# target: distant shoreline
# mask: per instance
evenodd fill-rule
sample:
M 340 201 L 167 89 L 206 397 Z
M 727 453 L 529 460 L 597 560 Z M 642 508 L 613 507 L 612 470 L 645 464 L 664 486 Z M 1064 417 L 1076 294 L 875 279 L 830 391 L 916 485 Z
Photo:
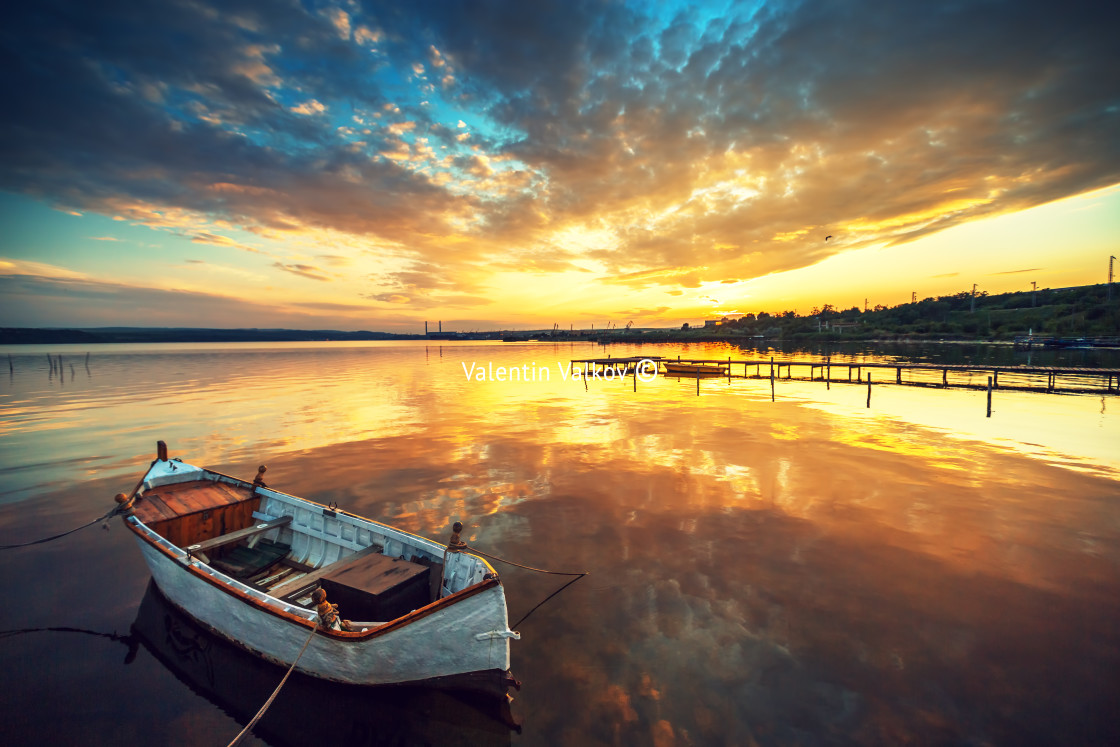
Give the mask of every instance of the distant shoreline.
M 420 334 L 409 335 L 366 331 L 258 329 L 162 328 L 93 328 L 89 329 L 67 328 L 52 329 L 38 328 L 0 328 L 0 345 L 35 344 L 84 344 L 88 345 L 132 343 L 209 343 L 232 342 L 316 342 L 341 341 L 419 340 L 428 338 Z
M 402 334 L 362 331 L 314 330 L 291 330 L 155 328 L 100 328 L 86 329 L 0 328 L 0 345 L 89 345 L 143 343 L 168 343 L 328 342 L 379 341 L 426 341 L 434 343 L 453 341 L 492 341 L 500 338 L 496 332 L 492 337 L 468 336 L 450 338 L 446 333 L 437 338 L 420 334 Z M 834 335 L 799 335 L 795 338 L 724 335 L 692 334 L 668 331 L 646 335 L 621 334 L 617 336 L 609 332 L 593 335 L 567 335 L 531 337 L 531 341 L 560 343 L 585 342 L 603 344 L 677 344 L 723 342 L 738 345 L 822 344 L 921 344 L 1010 346 L 1015 343 L 1011 340 L 963 338 L 942 339 L 931 337 L 840 338 Z

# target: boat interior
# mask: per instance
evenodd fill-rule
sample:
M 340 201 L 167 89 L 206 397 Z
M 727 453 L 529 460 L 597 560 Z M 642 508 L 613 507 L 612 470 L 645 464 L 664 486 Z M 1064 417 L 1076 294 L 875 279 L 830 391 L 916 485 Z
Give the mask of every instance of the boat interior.
M 286 604 L 315 609 L 311 594 L 322 587 L 330 603 L 338 604 L 340 617 L 354 621 L 387 622 L 481 581 L 491 569 L 481 558 L 465 553 L 450 553 L 445 567 L 442 545 L 342 511 L 184 464 L 178 474 L 155 477 L 141 484 L 134 507 L 135 517 L 153 531 L 194 558 L 224 575 Z

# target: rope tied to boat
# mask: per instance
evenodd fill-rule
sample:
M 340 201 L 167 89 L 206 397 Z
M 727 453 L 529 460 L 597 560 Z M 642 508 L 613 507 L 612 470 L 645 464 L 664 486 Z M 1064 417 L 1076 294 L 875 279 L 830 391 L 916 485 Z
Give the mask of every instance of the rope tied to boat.
M 264 715 L 268 709 L 273 703 L 294 670 L 298 662 L 314 637 L 319 627 L 315 625 L 300 651 L 280 682 L 266 701 L 246 726 L 226 747 L 234 747 L 257 723 Z
M 532 608 L 509 628 L 517 628 L 539 608 L 573 584 L 589 574 L 589 571 L 579 572 L 568 572 L 554 571 L 532 567 L 493 555 L 481 551 L 464 543 L 460 542 L 455 551 L 467 551 L 496 561 L 527 570 L 548 575 L 570 576 L 574 577 Z M 453 535 L 453 539 L 458 539 L 458 531 Z
M 322 588 L 317 588 L 312 595 L 312 601 L 316 603 L 316 609 L 321 625 L 324 629 L 347 631 L 352 631 L 350 620 L 341 620 L 339 613 L 339 605 L 331 604 L 327 599 L 326 591 Z
M 64 532 L 51 536 L 23 543 L 0 545 L 0 550 L 6 550 L 42 544 L 61 538 L 98 523 L 106 521 L 117 515 L 130 515 L 136 498 L 123 495 L 119 493 L 116 497 L 117 504 L 107 513 L 87 523 Z

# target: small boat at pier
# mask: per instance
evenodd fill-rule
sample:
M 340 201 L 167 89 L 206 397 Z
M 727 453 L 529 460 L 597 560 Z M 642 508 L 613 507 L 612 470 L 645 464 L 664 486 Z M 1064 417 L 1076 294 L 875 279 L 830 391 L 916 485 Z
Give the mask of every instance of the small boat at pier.
M 158 455 L 130 495 L 118 494 L 127 527 L 134 533 L 153 579 L 165 598 L 211 632 L 266 660 L 324 680 L 357 685 L 408 684 L 504 694 L 509 686 L 520 687 L 510 672 L 509 640 L 521 637 L 509 628 L 504 589 L 496 571 L 482 558 L 465 550 L 456 531 L 446 546 L 387 525 L 266 487 L 261 467 L 252 483 L 167 457 L 166 444 L 158 442 Z
M 665 369 L 666 375 L 725 375 L 728 373 L 729 365 L 724 363 L 714 364 L 707 364 L 680 362 L 666 362 L 663 363 Z

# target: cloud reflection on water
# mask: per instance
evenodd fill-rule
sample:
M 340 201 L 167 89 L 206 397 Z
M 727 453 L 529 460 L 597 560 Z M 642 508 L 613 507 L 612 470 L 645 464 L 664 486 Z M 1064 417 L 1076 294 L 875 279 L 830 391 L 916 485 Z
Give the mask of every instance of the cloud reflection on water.
M 150 459 L 151 442 L 166 432 L 174 454 L 244 476 L 267 462 L 271 485 L 442 540 L 455 518 L 467 522 L 469 542 L 488 552 L 539 567 L 592 573 L 526 621 L 513 652 L 514 670 L 527 683 L 517 701 L 531 743 L 678 743 L 1091 742 L 1116 733 L 1110 706 L 1120 695 L 1113 674 L 1120 665 L 1120 536 L 1113 465 L 1089 450 L 1079 471 L 1031 450 L 1013 413 L 1024 402 L 1060 432 L 1083 416 L 1083 398 L 1001 393 L 1002 410 L 989 422 L 972 410 L 976 393 L 881 387 L 868 412 L 861 388 L 783 382 L 772 404 L 767 382 L 704 382 L 701 397 L 672 379 L 632 388 L 630 383 L 468 383 L 457 368 L 463 356 L 536 363 L 586 354 L 563 346 L 425 350 L 389 348 L 241 353 L 122 360 L 86 394 L 100 404 L 83 409 L 80 396 L 60 414 L 50 414 L 62 391 L 13 393 L 30 413 L 17 427 L 35 448 L 53 448 L 61 461 L 31 475 L 80 487 L 81 478 L 61 458 L 95 442 L 112 466 Z M 514 621 L 560 584 L 554 579 L 500 566 Z M 960 419 L 964 433 L 947 437 L 944 419 Z M 1105 416 L 1100 432 L 1116 434 L 1116 416 Z M 169 400 L 159 400 L 162 382 L 175 384 Z

